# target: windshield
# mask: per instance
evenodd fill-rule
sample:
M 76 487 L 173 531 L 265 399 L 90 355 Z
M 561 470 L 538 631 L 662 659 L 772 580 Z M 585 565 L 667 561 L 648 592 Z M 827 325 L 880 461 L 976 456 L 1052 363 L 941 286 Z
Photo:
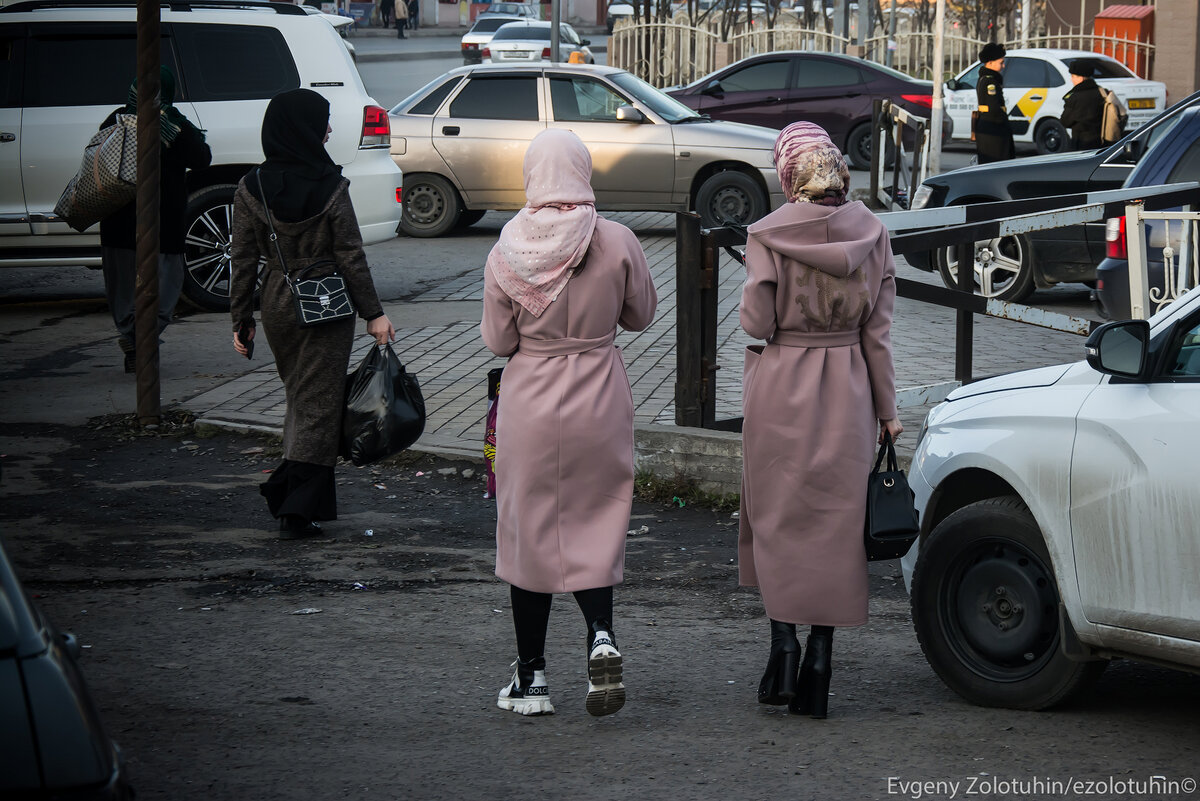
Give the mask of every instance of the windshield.
M 701 115 L 628 72 L 619 72 L 611 75 L 611 80 L 634 98 L 670 123 L 676 123 L 688 118 L 699 118 Z
M 503 25 L 514 22 L 514 18 L 492 17 L 488 18 L 479 19 L 471 29 L 469 33 L 489 33 L 497 31 Z
M 1119 62 L 1096 58 L 1087 58 L 1086 60 L 1091 62 L 1093 68 L 1091 78 L 1096 79 L 1135 78 L 1138 77 Z M 1081 59 L 1064 60 L 1069 68 Z
M 550 40 L 550 26 L 535 27 L 522 24 L 511 23 L 499 29 L 493 37 L 493 41 L 510 40 Z

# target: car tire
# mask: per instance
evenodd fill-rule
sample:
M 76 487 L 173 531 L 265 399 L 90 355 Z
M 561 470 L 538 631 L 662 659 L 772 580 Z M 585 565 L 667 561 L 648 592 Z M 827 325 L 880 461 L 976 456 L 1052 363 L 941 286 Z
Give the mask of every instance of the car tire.
M 463 210 L 460 214 L 456 227 L 459 229 L 465 229 L 480 221 L 485 215 L 487 210 Z
M 869 170 L 871 165 L 871 152 L 872 144 L 870 124 L 865 123 L 853 128 L 847 139 L 846 154 L 851 167 L 860 170 Z M 895 144 L 889 141 L 886 150 L 886 157 L 885 166 L 890 167 L 893 163 L 895 152 Z
M 184 271 L 183 295 L 189 302 L 203 310 L 221 312 L 228 311 L 230 306 L 231 250 L 231 233 L 235 184 L 217 184 L 195 191 L 189 198 L 185 213 Z
M 1069 660 L 1062 652 L 1058 589 L 1044 539 L 1030 511 L 1017 496 L 1008 496 L 975 502 L 950 514 L 922 541 L 912 583 L 912 613 L 918 640 L 929 664 L 946 685 L 969 702 L 982 706 L 1037 710 L 1060 704 L 1098 678 L 1108 663 L 1104 661 L 1079 662 Z
M 462 212 L 461 203 L 457 192 L 450 182 L 440 176 L 432 174 L 421 174 L 413 176 L 405 175 L 403 185 L 403 206 L 401 222 L 401 229 L 410 236 L 420 238 L 440 237 L 455 228 Z
M 730 221 L 746 226 L 768 213 L 768 203 L 766 194 L 756 181 L 747 174 L 729 168 L 710 176 L 700 186 L 696 194 L 695 209 L 701 218 L 702 226 L 710 228 L 719 227 Z
M 1034 274 L 1036 269 L 1035 260 L 1029 238 L 1023 235 L 1011 235 L 987 240 L 981 240 L 974 243 L 976 272 L 973 283 L 976 293 L 988 298 L 1013 302 L 1019 302 L 1027 298 L 1036 288 Z M 945 285 L 953 290 L 957 288 L 957 247 L 939 248 L 936 255 L 937 268 Z
M 1034 140 L 1038 154 L 1048 154 L 1061 153 L 1070 149 L 1070 137 L 1066 129 L 1059 120 L 1051 118 L 1039 123 L 1035 131 Z

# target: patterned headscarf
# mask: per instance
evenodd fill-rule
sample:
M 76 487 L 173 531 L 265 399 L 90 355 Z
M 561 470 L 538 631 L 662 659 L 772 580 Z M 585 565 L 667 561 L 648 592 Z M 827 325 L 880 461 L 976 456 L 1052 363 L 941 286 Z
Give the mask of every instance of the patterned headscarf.
M 839 207 L 846 202 L 846 193 L 849 187 L 849 171 L 841 151 L 832 141 L 824 129 L 814 123 L 798 122 L 788 126 L 779 134 L 775 147 L 775 162 L 785 196 L 789 202 L 806 202 Z
M 592 165 L 590 153 L 578 135 L 564 129 L 546 129 L 533 138 L 524 158 L 524 174 L 527 203 L 503 228 L 498 241 L 488 256 L 486 268 L 491 270 L 502 290 L 537 318 L 566 286 L 575 267 L 580 264 L 590 244 L 597 220 L 594 193 L 590 184 Z

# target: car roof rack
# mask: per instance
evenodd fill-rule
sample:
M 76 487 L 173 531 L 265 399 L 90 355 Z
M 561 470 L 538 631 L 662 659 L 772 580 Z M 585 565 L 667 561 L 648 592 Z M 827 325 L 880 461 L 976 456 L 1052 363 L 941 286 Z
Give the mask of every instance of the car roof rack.
M 159 6 L 174 11 L 189 11 L 194 8 L 215 9 L 226 9 L 249 8 L 274 10 L 277 14 L 307 16 L 307 12 L 300 6 L 285 2 L 269 2 L 265 0 L 164 0 Z M 0 13 L 16 13 L 48 9 L 69 8 L 84 9 L 107 8 L 136 8 L 138 3 L 132 0 L 24 0 L 14 4 L 0 7 Z

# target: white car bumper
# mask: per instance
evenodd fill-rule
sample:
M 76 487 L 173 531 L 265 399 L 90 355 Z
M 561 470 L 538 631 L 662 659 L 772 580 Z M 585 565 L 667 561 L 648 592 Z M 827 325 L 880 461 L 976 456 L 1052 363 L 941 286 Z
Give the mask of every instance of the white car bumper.
M 354 161 L 343 168 L 343 175 L 350 180 L 350 196 L 360 228 L 364 246 L 386 241 L 395 237 L 402 210 L 398 195 L 402 184 L 402 173 L 393 161 L 387 148 L 362 150 Z

